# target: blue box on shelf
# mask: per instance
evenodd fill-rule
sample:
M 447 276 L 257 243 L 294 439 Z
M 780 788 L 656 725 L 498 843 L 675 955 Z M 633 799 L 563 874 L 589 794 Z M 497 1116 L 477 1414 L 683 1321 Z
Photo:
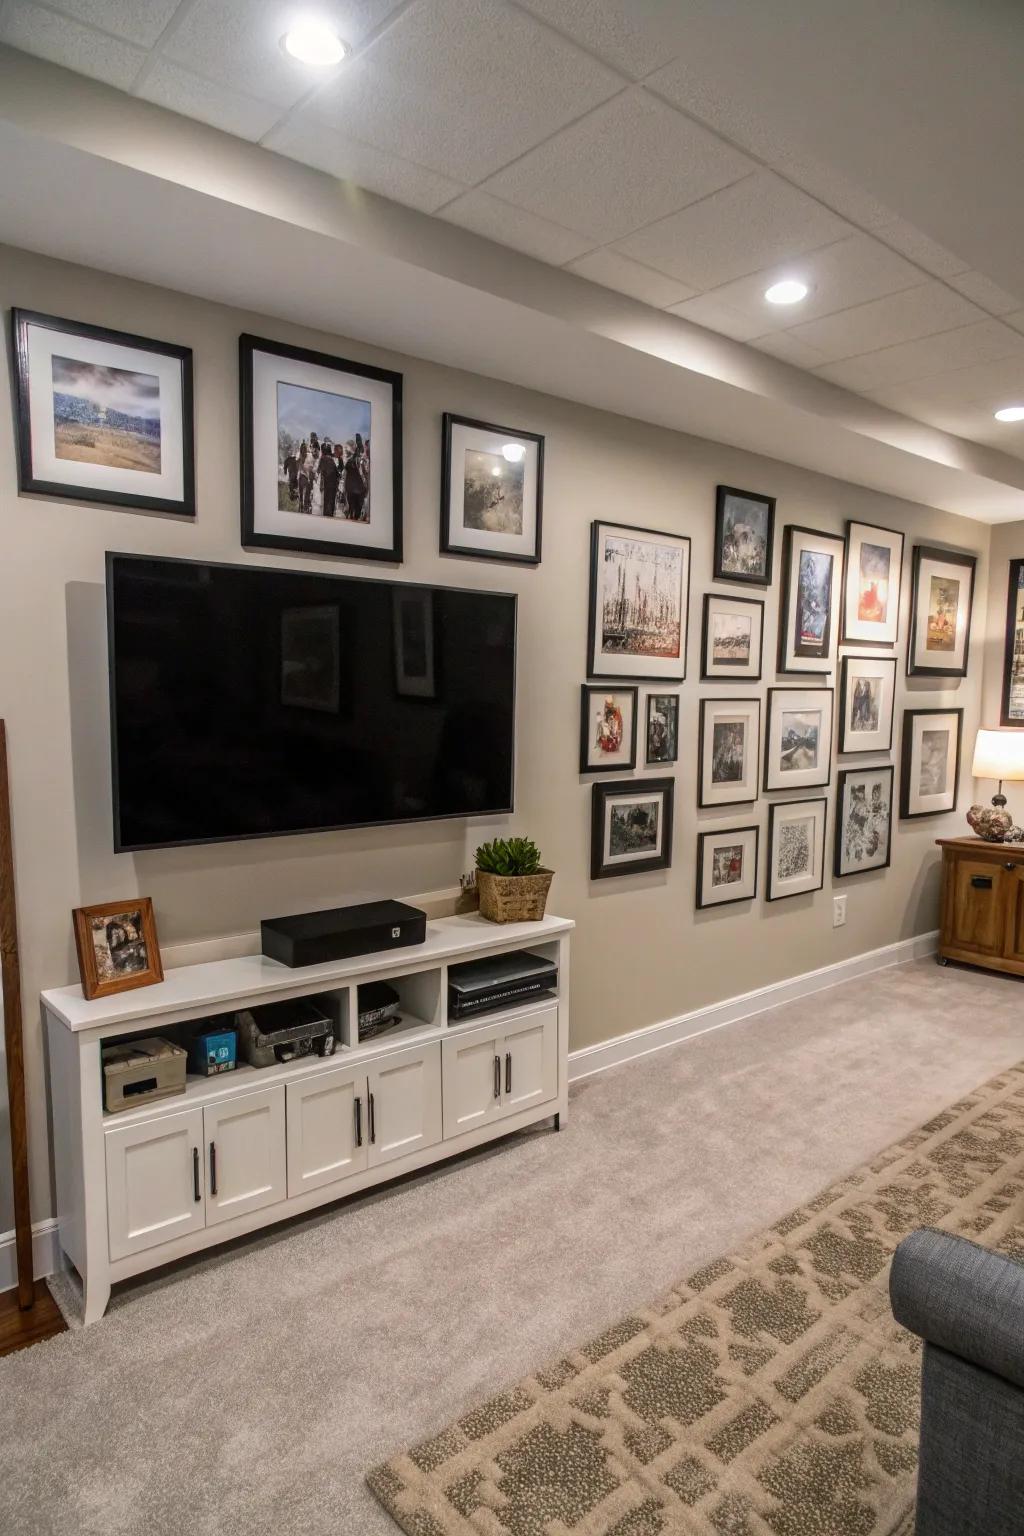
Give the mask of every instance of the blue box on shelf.
M 237 1034 L 233 1028 L 215 1027 L 197 1034 L 192 1040 L 189 1049 L 188 1061 L 189 1071 L 203 1075 L 213 1075 L 235 1069 L 237 1062 Z

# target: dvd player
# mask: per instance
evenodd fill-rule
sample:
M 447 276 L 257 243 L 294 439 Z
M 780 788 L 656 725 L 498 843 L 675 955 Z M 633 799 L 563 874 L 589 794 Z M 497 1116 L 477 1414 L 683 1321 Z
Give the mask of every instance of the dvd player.
M 521 950 L 451 966 L 448 973 L 448 1014 L 450 1022 L 459 1022 L 477 1015 L 516 1005 L 555 992 L 558 980 L 558 970 L 555 962 L 525 950 Z

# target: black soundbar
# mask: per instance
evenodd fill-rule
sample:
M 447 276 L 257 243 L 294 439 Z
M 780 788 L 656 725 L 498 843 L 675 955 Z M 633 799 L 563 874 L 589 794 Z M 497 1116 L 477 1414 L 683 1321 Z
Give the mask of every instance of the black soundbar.
M 384 900 L 322 911 L 294 915 L 263 921 L 261 925 L 262 953 L 292 968 L 301 967 L 423 943 L 426 937 L 426 916 L 424 912 L 394 900 Z

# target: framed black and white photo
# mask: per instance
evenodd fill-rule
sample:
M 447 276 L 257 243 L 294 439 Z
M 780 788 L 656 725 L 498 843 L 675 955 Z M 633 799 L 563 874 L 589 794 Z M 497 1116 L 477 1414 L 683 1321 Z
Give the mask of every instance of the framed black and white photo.
M 902 737 L 900 816 L 906 819 L 952 812 L 957 808 L 963 714 L 963 709 L 930 708 L 904 711 Z
M 645 762 L 646 766 L 674 763 L 678 760 L 679 696 L 674 693 L 659 693 L 651 692 L 647 694 L 646 711 L 646 735 Z
M 701 699 L 698 756 L 698 803 L 701 808 L 741 802 L 752 802 L 758 798 L 758 779 L 760 759 L 760 699 Z
M 890 862 L 892 828 L 894 771 L 891 764 L 867 768 L 842 769 L 838 772 L 833 873 L 838 878 L 887 867 Z
M 703 601 L 701 664 L 701 680 L 756 681 L 761 678 L 763 645 L 764 603 L 757 599 L 739 598 L 706 592 Z
M 825 786 L 831 781 L 832 725 L 834 693 L 832 688 L 795 688 L 775 687 L 768 690 L 768 704 L 763 788 L 768 791 Z
M 892 647 L 898 640 L 904 540 L 903 533 L 850 520 L 847 524 L 846 565 L 843 608 L 843 643 Z
M 476 558 L 532 564 L 540 564 L 544 436 L 520 430 L 515 430 L 445 413 L 442 426 L 441 552 Z
M 242 543 L 245 548 L 264 548 L 400 562 L 402 557 L 402 376 L 398 373 L 243 334 L 240 338 L 240 365 L 242 460 Z
M 19 491 L 187 517 L 195 516 L 192 353 L 188 348 L 16 308 L 12 312 L 13 355 L 15 360 Z
M 925 546 L 915 546 L 913 553 L 912 601 L 910 634 L 907 652 L 907 675 L 946 677 L 965 677 L 967 672 L 976 557 L 962 552 Z
M 593 678 L 636 678 L 678 683 L 685 679 L 690 572 L 690 541 L 689 537 L 595 520 L 592 527 L 589 628 L 587 672 Z
M 696 906 L 701 909 L 754 899 L 757 888 L 759 828 L 755 825 L 741 827 L 709 830 L 698 834 Z
M 613 688 L 583 684 L 581 688 L 581 707 L 580 774 L 632 770 L 636 765 L 637 714 L 638 691 L 635 686 Z
M 595 783 L 592 788 L 591 879 L 599 879 L 667 869 L 671 864 L 674 779 L 665 777 L 657 779 L 636 779 Z
M 398 697 L 433 699 L 437 694 L 436 657 L 434 611 L 434 594 L 431 589 L 410 585 L 396 585 L 392 592 L 392 617 L 395 687 Z
M 828 673 L 834 668 L 837 650 L 845 541 L 842 537 L 788 524 L 784 532 L 782 593 L 780 609 L 778 671 Z
M 719 484 L 717 488 L 713 567 L 713 579 L 740 582 L 759 587 L 768 587 L 772 580 L 775 498 Z
M 769 808 L 768 839 L 768 870 L 766 882 L 766 899 L 772 901 L 817 891 L 823 888 L 827 810 L 827 799 L 822 797 L 770 803 Z
M 852 754 L 865 752 L 888 753 L 892 747 L 896 664 L 896 657 L 876 657 L 842 656 L 840 669 L 839 753 Z
M 1024 559 L 1010 560 L 1009 585 L 1007 603 L 1006 630 L 1000 726 L 1024 726 Z

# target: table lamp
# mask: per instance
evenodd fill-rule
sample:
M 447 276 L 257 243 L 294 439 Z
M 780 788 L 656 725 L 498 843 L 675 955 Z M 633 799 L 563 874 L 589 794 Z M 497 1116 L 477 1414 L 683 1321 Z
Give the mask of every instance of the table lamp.
M 998 793 L 992 797 L 991 808 L 973 805 L 968 815 L 968 822 L 979 836 L 992 841 L 1001 841 L 1013 825 L 1012 818 L 1005 808 L 1007 803 L 1003 790 L 1003 781 L 1024 781 L 1024 728 L 1009 727 L 998 729 L 980 729 L 977 734 L 972 771 L 976 779 L 995 780 L 998 784 Z

